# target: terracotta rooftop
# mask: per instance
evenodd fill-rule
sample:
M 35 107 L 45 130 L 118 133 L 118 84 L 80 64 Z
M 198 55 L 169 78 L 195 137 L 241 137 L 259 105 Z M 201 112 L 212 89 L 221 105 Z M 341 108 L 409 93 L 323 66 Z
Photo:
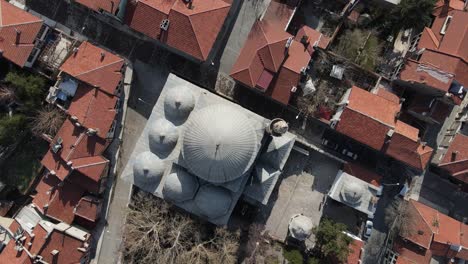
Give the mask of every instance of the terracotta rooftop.
M 72 76 L 81 81 L 98 88 L 103 91 L 109 94 L 115 94 L 120 82 L 121 82 L 123 76 L 121 71 L 124 65 L 124 60 L 120 57 L 110 52 L 104 50 L 88 42 L 83 42 L 79 47 L 77 51 L 71 54 L 60 68 L 60 70 Z
M 118 100 L 118 96 L 111 95 L 89 85 L 81 83 L 79 86 L 68 110 L 69 115 L 77 118 L 79 123 L 84 127 L 94 129 L 98 131 L 98 135 L 103 138 L 107 138 L 107 135 L 115 119 L 117 112 L 116 107 Z
M 367 169 L 356 163 L 352 163 L 348 162 L 343 165 L 343 171 L 353 176 L 371 184 L 377 187 L 381 187 L 382 176 L 372 171 Z
M 32 202 L 41 213 L 56 220 L 71 224 L 74 219 L 74 210 L 84 193 L 83 189 L 67 181 L 61 181 L 53 175 L 43 177 L 37 186 L 36 189 L 37 194 L 35 194 Z
M 258 89 L 275 100 L 283 104 L 288 104 L 291 96 L 291 89 L 298 84 L 301 77 L 301 72 L 308 64 L 311 57 L 305 46 L 301 43 L 295 40 L 291 40 L 289 48 L 285 48 L 288 40 L 294 37 L 284 30 L 289 18 L 292 14 L 292 10 L 284 4 L 272 1 L 262 21 L 258 21 L 254 24 L 241 52 L 230 73 L 231 77 L 249 87 Z
M 32 264 L 33 261 L 26 252 L 27 249 L 32 255 L 40 255 L 45 263 L 80 263 L 87 254 L 87 249 L 85 245 L 90 237 L 88 233 L 82 231 L 64 224 L 55 225 L 46 221 L 40 221 L 34 228 L 32 232 L 34 235 L 33 239 L 24 229 L 21 234 L 26 238 L 22 243 L 25 250 L 19 251 L 16 248 L 16 244 L 14 240 L 10 240 L 6 246 L 0 254 L 0 263 L 17 264 Z M 20 225 L 16 220 L 12 222 L 9 228 L 13 233 L 19 231 Z M 51 252 L 56 249 L 59 253 L 54 256 Z
M 63 141 L 61 150 L 58 152 L 61 158 L 65 161 L 75 160 L 75 159 L 88 157 L 101 155 L 107 147 L 109 142 L 105 139 L 102 138 L 97 135 L 87 135 L 85 128 L 76 126 L 70 119 L 66 119 L 60 130 L 58 132 L 52 143 L 52 146 L 59 138 Z
M 468 77 L 466 73 L 468 70 L 468 40 L 468 12 L 459 10 L 461 0 L 452 0 L 449 4 L 451 8 L 447 9 L 441 8 L 435 11 L 436 16 L 431 28 L 425 28 L 418 44 L 419 49 L 426 49 L 418 61 L 409 60 L 400 75 L 400 79 L 410 82 L 422 83 L 426 85 L 445 92 L 449 90 L 451 84 L 454 79 L 466 87 L 468 84 Z M 441 34 L 448 16 L 453 17 L 446 27 L 445 34 Z
M 77 2 L 95 11 L 99 12 L 103 10 L 109 13 L 114 14 L 117 12 L 120 4 L 120 0 L 74 0 Z
M 330 39 L 321 33 L 305 25 L 298 31 L 295 37 L 295 41 L 301 42 L 303 38 L 306 40 L 307 44 L 306 48 L 307 48 L 308 53 L 312 56 L 314 52 L 314 47 L 317 46 L 325 50 L 328 46 Z
M 409 203 L 412 220 L 414 232 L 402 238 L 410 241 L 415 244 L 425 248 L 428 251 L 420 250 L 410 244 L 400 240 L 397 250 L 401 254 L 407 259 L 411 261 L 416 261 L 416 263 L 430 263 L 426 260 L 429 255 L 444 256 L 451 256 L 463 257 L 468 256 L 468 240 L 463 236 L 468 229 L 466 225 L 446 215 L 442 214 L 436 210 L 428 206 L 410 199 Z M 450 245 L 461 246 L 461 250 L 458 252 L 450 249 Z
M 447 150 L 447 152 L 438 166 L 449 173 L 452 176 L 468 184 L 468 136 L 461 134 L 457 134 Z
M 90 196 L 86 196 L 86 197 L 81 198 L 75 210 L 75 215 L 83 218 L 91 222 L 95 222 L 99 218 L 100 200 L 99 200 L 94 197 Z
M 376 150 L 381 151 L 390 156 L 417 169 L 422 170 L 425 168 L 432 154 L 432 149 L 421 144 L 418 136 L 419 130 L 401 121 L 397 120 L 397 113 L 400 112 L 400 105 L 393 100 L 366 91 L 357 87 L 353 87 L 350 92 L 347 104 L 343 111 L 335 128 L 339 132 L 355 140 Z M 372 133 L 367 132 L 372 130 Z
M 361 250 L 364 246 L 364 242 L 361 240 L 353 239 L 349 246 L 350 252 L 347 259 L 347 264 L 360 264 L 361 262 Z
M 188 54 L 202 61 L 206 60 L 224 23 L 230 8 L 230 4 L 221 0 L 213 0 L 193 1 L 191 8 L 181 0 L 139 0 L 130 6 L 126 19 L 129 26 L 134 29 L 150 37 L 158 40 L 172 47 Z M 164 19 L 168 19 L 169 22 L 168 31 L 162 31 L 160 25 Z
M 0 0 L 0 50 L 1 56 L 21 67 L 24 67 L 34 47 L 34 43 L 43 25 L 43 21 L 42 20 L 11 4 L 4 0 Z

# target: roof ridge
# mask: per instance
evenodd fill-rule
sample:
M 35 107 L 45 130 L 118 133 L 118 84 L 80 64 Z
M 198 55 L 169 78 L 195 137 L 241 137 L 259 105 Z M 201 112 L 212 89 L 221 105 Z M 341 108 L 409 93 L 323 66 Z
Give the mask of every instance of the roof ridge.
M 87 74 L 94 71 L 99 70 L 106 67 L 111 66 L 122 61 L 124 61 L 123 59 L 119 58 L 120 60 L 104 65 L 101 66 L 85 72 L 81 73 L 75 76 L 78 77 L 76 76 L 81 76 L 85 74 Z
M 197 34 L 196 34 L 194 29 L 192 19 L 191 21 L 191 16 L 189 16 L 191 15 L 187 16 L 190 22 L 190 26 L 192 30 L 192 31 L 194 34 L 197 44 L 199 50 L 202 57 L 203 58 L 204 56 L 203 51 L 200 45 L 200 40 L 198 38 Z M 174 11 L 179 13 L 181 14 L 183 13 L 174 10 Z M 208 52 L 207 56 L 207 58 L 209 54 Z
M 197 15 L 209 12 L 214 11 L 221 9 L 227 8 L 231 6 L 231 5 L 221 0 L 216 1 L 219 2 L 221 2 L 227 5 L 225 6 L 216 7 L 211 9 L 210 9 L 200 12 L 188 15 L 187 16 L 189 17 L 195 15 Z M 182 13 L 180 12 L 175 10 L 173 10 L 177 12 Z M 174 9 L 171 8 L 170 12 L 171 11 Z
M 420 216 L 423 220 L 424 222 L 431 231 L 432 234 L 430 235 L 433 236 L 434 234 L 434 232 L 433 232 L 431 227 L 424 217 L 420 211 L 418 207 L 415 203 L 416 201 L 411 199 L 411 202 Z M 431 244 L 432 239 L 431 237 L 431 241 L 430 241 L 428 246 L 427 247 L 428 250 L 430 248 L 430 244 Z M 419 203 L 418 201 L 417 203 Z
M 105 161 L 96 162 L 88 164 L 86 164 L 81 166 L 73 167 L 76 169 L 85 168 L 99 165 L 110 162 L 107 160 L 103 160 Z M 94 156 L 92 157 L 96 157 L 98 156 Z
M 3 22 L 1 26 L 4 28 L 12 27 L 22 25 L 33 24 L 38 23 L 42 23 L 44 22 L 40 19 L 36 21 L 31 21 L 22 23 L 18 23 L 5 25 L 3 27 Z M 1 13 L 1 9 L 0 11 Z
M 456 164 L 464 162 L 468 162 L 468 158 L 460 160 L 457 161 L 442 163 L 437 166 L 440 166 L 438 167 L 452 164 Z

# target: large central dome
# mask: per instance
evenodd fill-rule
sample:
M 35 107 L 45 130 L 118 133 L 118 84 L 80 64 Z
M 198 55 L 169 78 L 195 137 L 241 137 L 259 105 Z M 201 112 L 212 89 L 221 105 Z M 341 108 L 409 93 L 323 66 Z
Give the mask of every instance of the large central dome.
M 183 140 L 182 155 L 190 171 L 205 180 L 214 183 L 224 183 L 238 178 L 244 174 L 251 166 L 258 150 L 258 141 L 256 133 L 249 119 L 240 111 L 230 106 L 222 105 L 212 105 L 193 113 L 189 120 L 185 126 L 185 132 Z

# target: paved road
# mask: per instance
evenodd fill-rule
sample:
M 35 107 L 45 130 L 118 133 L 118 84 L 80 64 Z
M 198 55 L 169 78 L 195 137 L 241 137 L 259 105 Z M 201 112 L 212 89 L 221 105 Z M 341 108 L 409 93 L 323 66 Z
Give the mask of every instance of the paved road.
M 136 143 L 144 127 L 154 105 L 166 81 L 169 72 L 164 66 L 156 65 L 152 67 L 146 64 L 137 61 L 134 66 L 134 81 L 128 102 L 128 106 L 121 150 L 121 155 L 118 166 L 118 170 L 110 206 L 108 217 L 108 224 L 104 232 L 104 236 L 102 240 L 102 246 L 100 250 L 98 261 L 99 264 L 113 264 L 118 262 L 119 252 L 121 248 L 123 229 L 125 221 L 125 215 L 132 187 L 130 184 L 120 179 L 119 171 L 121 172 L 130 158 Z

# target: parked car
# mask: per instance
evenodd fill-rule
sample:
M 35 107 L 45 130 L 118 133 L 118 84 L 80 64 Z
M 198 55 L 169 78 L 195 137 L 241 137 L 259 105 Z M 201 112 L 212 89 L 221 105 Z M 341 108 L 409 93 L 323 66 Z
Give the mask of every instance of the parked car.
M 369 220 L 366 221 L 366 226 L 364 236 L 367 240 L 370 236 L 373 228 L 373 222 Z

